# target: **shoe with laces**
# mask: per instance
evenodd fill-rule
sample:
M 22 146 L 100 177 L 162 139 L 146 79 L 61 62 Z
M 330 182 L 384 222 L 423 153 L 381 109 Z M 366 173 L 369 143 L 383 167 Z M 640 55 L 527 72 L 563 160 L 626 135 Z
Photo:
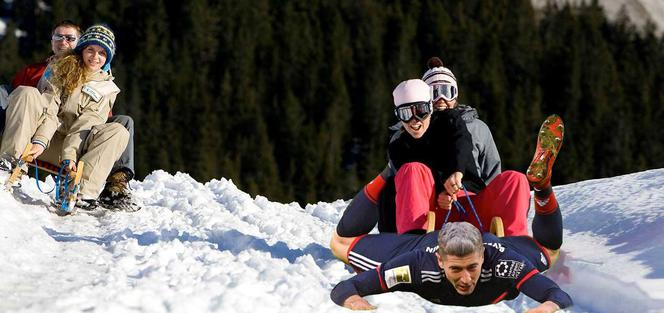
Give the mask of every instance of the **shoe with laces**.
M 140 210 L 141 208 L 137 203 L 130 192 L 129 185 L 129 181 L 131 178 L 131 173 L 121 170 L 112 174 L 107 181 L 106 185 L 99 197 L 100 204 L 107 209 L 115 211 L 121 211 L 134 212 Z
M 536 151 L 526 173 L 527 178 L 530 184 L 533 188 L 540 189 L 547 187 L 550 183 L 553 165 L 563 143 L 564 131 L 564 125 L 562 120 L 559 116 L 554 114 L 546 118 L 541 127 L 538 136 Z
M 0 170 L 4 171 L 9 172 L 13 169 L 13 164 L 15 164 L 15 159 L 14 161 L 12 157 L 5 155 L 1 157 L 0 158 Z
M 98 206 L 98 201 L 94 199 L 82 199 L 78 198 L 75 204 L 75 208 L 90 211 L 96 209 Z

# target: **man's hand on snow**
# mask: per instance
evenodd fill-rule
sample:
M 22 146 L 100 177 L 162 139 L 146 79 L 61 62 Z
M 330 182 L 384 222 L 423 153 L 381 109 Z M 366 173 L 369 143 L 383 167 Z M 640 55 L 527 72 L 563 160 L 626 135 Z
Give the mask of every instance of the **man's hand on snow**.
M 524 313 L 552 313 L 560 309 L 558 305 L 555 303 L 551 301 L 545 301 L 545 302 L 534 308 L 529 309 Z
M 358 295 L 352 295 L 345 300 L 343 306 L 352 310 L 373 310 L 377 308 L 373 306 L 367 301 L 363 298 Z

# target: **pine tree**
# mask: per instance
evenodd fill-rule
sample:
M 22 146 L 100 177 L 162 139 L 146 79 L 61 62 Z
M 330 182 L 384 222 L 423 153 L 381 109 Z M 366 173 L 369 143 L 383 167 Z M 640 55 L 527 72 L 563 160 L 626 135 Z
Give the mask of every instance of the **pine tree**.
M 13 78 L 15 73 L 19 70 L 22 63 L 19 57 L 18 46 L 18 39 L 15 35 L 16 30 L 15 25 L 10 21 L 7 25 L 4 36 L 0 38 L 0 82 L 5 82 L 10 83 Z

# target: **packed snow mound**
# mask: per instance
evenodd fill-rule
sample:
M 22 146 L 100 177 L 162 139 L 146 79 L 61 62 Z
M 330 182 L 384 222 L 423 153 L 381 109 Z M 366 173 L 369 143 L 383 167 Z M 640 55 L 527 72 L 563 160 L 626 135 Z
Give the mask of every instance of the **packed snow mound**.
M 221 179 L 199 184 L 187 174 L 156 171 L 141 181 L 132 181 L 131 186 L 145 208 L 135 213 L 109 212 L 97 217 L 81 213 L 63 218 L 47 211 L 52 199 L 37 189 L 34 179 L 24 177 L 13 195 L 6 191 L 0 191 L 0 295 L 0 312 L 350 312 L 331 303 L 329 292 L 337 282 L 352 275 L 348 268 L 334 258 L 328 248 L 329 238 L 349 201 L 345 200 L 301 206 L 295 203 L 284 204 L 270 201 L 262 196 L 253 197 L 238 189 L 231 180 Z M 581 182 L 555 188 L 563 212 L 565 227 L 564 256 L 550 274 L 572 296 L 576 304 L 567 312 L 661 312 L 664 307 L 664 236 L 660 230 L 664 224 L 664 168 L 619 177 Z M 513 301 L 477 308 L 447 307 L 434 305 L 412 294 L 395 293 L 368 297 L 371 303 L 378 306 L 377 312 L 519 312 L 536 304 L 521 296 Z M 0 173 L 0 181 L 7 179 L 7 173 Z

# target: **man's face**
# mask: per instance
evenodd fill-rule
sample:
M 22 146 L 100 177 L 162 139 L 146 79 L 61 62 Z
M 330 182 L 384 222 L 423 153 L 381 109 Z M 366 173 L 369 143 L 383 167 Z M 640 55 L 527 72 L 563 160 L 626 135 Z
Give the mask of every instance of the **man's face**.
M 468 295 L 472 294 L 476 286 L 480 276 L 483 259 L 483 252 L 478 252 L 462 257 L 450 255 L 445 256 L 444 258 L 440 256 L 439 252 L 436 252 L 438 259 L 439 266 L 444 270 L 446 278 L 454 287 L 457 292 L 461 295 Z
M 80 35 L 75 28 L 66 26 L 58 26 L 53 32 L 51 40 L 52 50 L 55 55 L 59 56 L 75 47 L 79 39 Z

